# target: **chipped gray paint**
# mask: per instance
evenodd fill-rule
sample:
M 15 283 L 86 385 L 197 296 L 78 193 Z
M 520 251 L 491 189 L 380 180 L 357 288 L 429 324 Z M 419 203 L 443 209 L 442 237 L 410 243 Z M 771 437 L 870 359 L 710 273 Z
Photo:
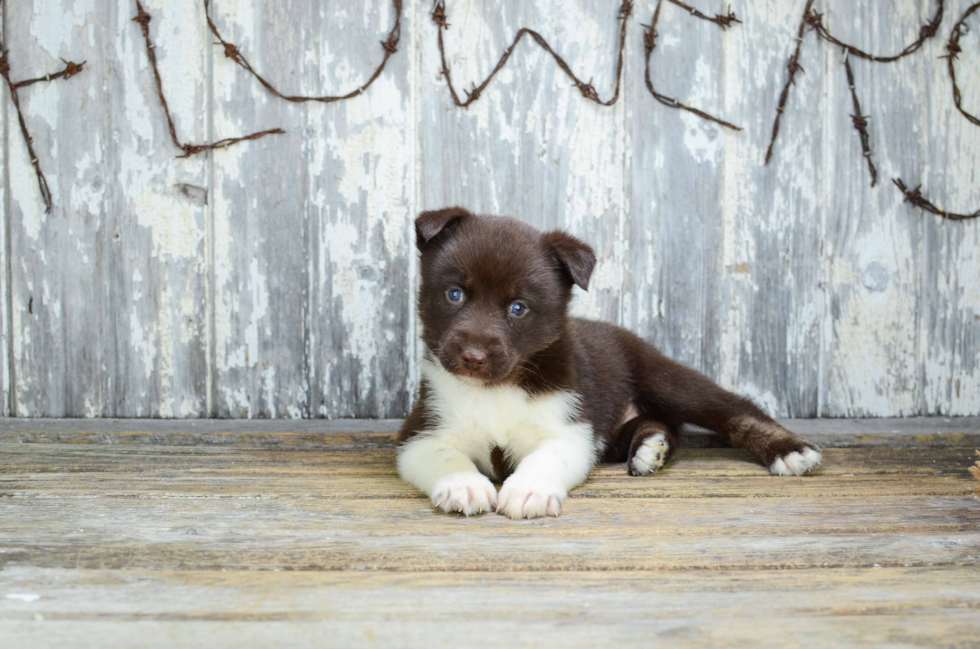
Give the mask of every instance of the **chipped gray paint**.
M 417 378 L 413 217 L 420 210 L 459 202 L 479 211 L 516 214 L 540 227 L 564 227 L 594 243 L 599 260 L 591 291 L 578 297 L 575 312 L 618 321 L 781 416 L 864 416 L 980 413 L 980 223 L 950 223 L 907 207 L 889 179 L 898 175 L 942 206 L 965 212 L 980 205 L 980 130 L 955 113 L 943 62 L 938 60 L 950 28 L 970 3 L 950 0 L 939 36 L 899 63 L 852 62 L 881 180 L 872 190 L 849 115 L 851 108 L 839 51 L 809 35 L 772 164 L 761 164 L 804 0 L 734 4 L 744 23 L 724 32 L 668 4 L 663 8 L 652 76 L 661 91 L 746 127 L 738 134 L 656 103 L 644 88 L 641 22 L 648 22 L 655 3 L 636 3 L 628 34 L 621 102 L 607 109 L 585 101 L 540 49 L 525 40 L 480 100 L 464 111 L 453 106 L 442 79 L 428 2 L 407 2 L 398 53 L 367 94 L 343 103 L 293 105 L 273 97 L 211 44 L 199 0 L 148 1 L 163 81 L 182 139 L 199 142 L 280 126 L 288 132 L 191 159 L 178 159 L 167 134 L 130 1 L 37 0 L 4 5 L 3 25 L 16 79 L 58 68 L 60 58 L 88 62 L 84 73 L 69 81 L 25 89 L 21 98 L 56 204 L 46 217 L 5 89 L 3 95 L 2 209 L 0 287 L 7 302 L 0 312 L 2 415 L 154 417 L 397 417 L 406 413 Z M 282 90 L 321 95 L 355 87 L 376 67 L 394 12 L 390 4 L 322 6 L 297 0 L 218 0 L 212 11 L 222 30 Z M 484 78 L 522 24 L 536 28 L 604 98 L 612 90 L 617 40 L 616 2 L 539 0 L 495 4 L 450 0 L 446 50 L 459 88 Z M 834 33 L 871 52 L 896 52 L 914 38 L 935 0 L 843 4 L 817 1 Z M 965 105 L 980 113 L 980 22 L 966 37 L 958 67 Z M 725 3 L 699 3 L 704 12 L 722 11 Z

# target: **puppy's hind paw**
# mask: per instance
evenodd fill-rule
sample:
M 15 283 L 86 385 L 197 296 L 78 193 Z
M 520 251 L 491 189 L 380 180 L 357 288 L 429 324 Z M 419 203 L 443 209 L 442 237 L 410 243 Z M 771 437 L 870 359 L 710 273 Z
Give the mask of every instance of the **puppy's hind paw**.
M 629 462 L 630 473 L 634 476 L 643 476 L 651 474 L 660 469 L 665 463 L 669 449 L 669 445 L 666 436 L 662 433 L 657 433 L 647 438 L 636 451 L 634 455 Z
M 491 511 L 495 508 L 497 501 L 497 491 L 489 479 L 479 473 L 473 472 L 458 472 L 443 477 L 437 481 L 433 488 L 431 498 L 432 504 L 446 512 L 459 512 L 467 516 Z
M 779 476 L 800 476 L 815 469 L 821 461 L 822 455 L 820 451 L 814 448 L 807 447 L 800 451 L 794 451 L 782 456 L 776 458 L 772 463 L 769 468 L 771 474 Z

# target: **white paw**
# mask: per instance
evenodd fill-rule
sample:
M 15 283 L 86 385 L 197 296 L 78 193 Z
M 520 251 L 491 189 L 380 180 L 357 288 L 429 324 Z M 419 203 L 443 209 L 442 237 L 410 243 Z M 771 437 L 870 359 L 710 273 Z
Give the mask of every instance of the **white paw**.
M 534 518 L 545 516 L 559 516 L 563 500 L 566 494 L 563 488 L 553 482 L 534 475 L 522 475 L 516 472 L 504 482 L 500 490 L 497 509 L 497 513 L 505 515 L 512 519 Z
M 443 477 L 436 482 L 432 491 L 431 501 L 434 505 L 447 512 L 461 512 L 467 516 L 493 510 L 497 502 L 497 493 L 495 488 L 488 478 L 479 473 L 471 472 L 457 472 Z
M 669 447 L 665 434 L 657 433 L 647 438 L 636 452 L 632 459 L 631 473 L 635 476 L 641 476 L 648 475 L 658 470 L 664 465 Z
M 810 448 L 806 448 L 802 453 L 798 452 L 792 452 L 775 460 L 769 468 L 772 475 L 785 475 L 799 476 L 804 474 L 817 467 L 822 458 L 822 454 L 817 450 Z

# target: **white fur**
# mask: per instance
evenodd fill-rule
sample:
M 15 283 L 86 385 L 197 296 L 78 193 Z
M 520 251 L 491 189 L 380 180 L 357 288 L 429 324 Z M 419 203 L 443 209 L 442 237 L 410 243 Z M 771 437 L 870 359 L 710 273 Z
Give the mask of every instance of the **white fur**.
M 817 450 L 810 448 L 806 448 L 802 453 L 798 452 L 793 452 L 778 458 L 774 461 L 770 467 L 770 473 L 774 475 L 787 476 L 785 475 L 798 476 L 803 475 L 816 467 L 820 462 L 822 458 L 822 454 Z
M 647 475 L 657 471 L 664 465 L 669 447 L 665 434 L 661 433 L 657 433 L 647 438 L 636 452 L 633 458 L 632 463 L 635 475 Z
M 465 471 L 450 474 L 439 479 L 433 486 L 431 498 L 433 504 L 447 512 L 460 512 L 468 516 L 490 511 L 497 505 L 497 493 L 496 489 L 489 479 L 479 473 Z
M 442 478 L 461 472 L 492 474 L 491 450 L 498 445 L 517 468 L 501 490 L 498 510 L 515 518 L 559 514 L 561 503 L 569 489 L 584 481 L 596 461 L 591 424 L 573 421 L 579 410 L 579 396 L 569 392 L 554 392 L 532 397 L 517 386 L 486 387 L 480 382 L 459 378 L 449 373 L 438 363 L 426 358 L 421 365 L 423 377 L 429 388 L 428 409 L 433 418 L 432 428 L 421 432 L 400 448 L 397 467 L 401 476 L 435 499 L 435 488 Z

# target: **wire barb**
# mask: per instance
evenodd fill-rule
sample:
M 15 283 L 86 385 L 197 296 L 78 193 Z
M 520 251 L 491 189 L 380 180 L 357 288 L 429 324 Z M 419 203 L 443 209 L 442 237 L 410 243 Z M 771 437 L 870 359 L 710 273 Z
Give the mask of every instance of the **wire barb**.
M 859 135 L 862 148 L 862 153 L 867 161 L 868 166 L 871 177 L 871 187 L 875 187 L 877 182 L 877 170 L 872 159 L 872 154 L 870 146 L 870 139 L 868 129 L 868 120 L 867 116 L 863 115 L 860 102 L 856 91 L 853 73 L 849 60 L 846 55 L 847 50 L 845 50 L 844 64 L 846 72 L 846 76 L 852 99 L 854 114 L 851 115 L 852 122 Z

